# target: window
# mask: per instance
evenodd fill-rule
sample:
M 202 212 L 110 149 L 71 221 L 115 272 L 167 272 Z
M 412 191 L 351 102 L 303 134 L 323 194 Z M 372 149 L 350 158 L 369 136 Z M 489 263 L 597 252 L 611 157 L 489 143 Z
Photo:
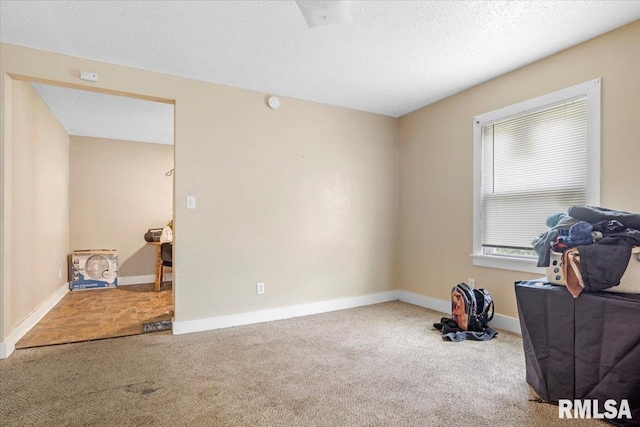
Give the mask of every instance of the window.
M 599 205 L 600 167 L 600 78 L 585 83 L 477 116 L 474 120 L 474 265 L 542 273 L 536 266 L 537 258 L 530 242 L 547 229 L 546 219 L 549 215 L 567 210 L 572 205 Z

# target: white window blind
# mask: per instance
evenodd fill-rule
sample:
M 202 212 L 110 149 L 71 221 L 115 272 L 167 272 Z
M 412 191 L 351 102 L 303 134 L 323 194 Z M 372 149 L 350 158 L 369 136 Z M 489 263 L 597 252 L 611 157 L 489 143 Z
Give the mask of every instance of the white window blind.
M 481 246 L 488 247 L 523 249 L 532 249 L 531 241 L 547 228 L 546 219 L 549 215 L 567 210 L 571 205 L 584 205 L 586 200 L 587 168 L 587 119 L 586 96 L 555 106 L 499 121 L 482 124 L 482 137 Z

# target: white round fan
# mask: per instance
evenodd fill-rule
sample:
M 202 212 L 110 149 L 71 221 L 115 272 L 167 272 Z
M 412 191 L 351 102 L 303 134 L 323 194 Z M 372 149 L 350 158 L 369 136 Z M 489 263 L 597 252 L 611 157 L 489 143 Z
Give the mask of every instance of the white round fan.
M 97 255 L 91 255 L 87 260 L 85 266 L 85 271 L 88 276 L 92 279 L 97 280 L 104 279 L 108 279 L 111 277 L 112 273 L 109 268 L 109 264 L 108 260 L 105 256 L 96 254 Z

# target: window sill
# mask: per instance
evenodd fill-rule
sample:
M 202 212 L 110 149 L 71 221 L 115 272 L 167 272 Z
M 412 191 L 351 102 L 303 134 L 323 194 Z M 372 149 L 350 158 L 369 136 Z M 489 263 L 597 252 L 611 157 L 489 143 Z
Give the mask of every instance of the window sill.
M 509 257 L 505 257 L 493 255 L 486 255 L 472 254 L 473 261 L 473 265 L 476 266 L 501 269 L 539 274 L 544 277 L 545 273 L 544 268 L 537 267 L 537 261 L 534 259 L 528 259 Z

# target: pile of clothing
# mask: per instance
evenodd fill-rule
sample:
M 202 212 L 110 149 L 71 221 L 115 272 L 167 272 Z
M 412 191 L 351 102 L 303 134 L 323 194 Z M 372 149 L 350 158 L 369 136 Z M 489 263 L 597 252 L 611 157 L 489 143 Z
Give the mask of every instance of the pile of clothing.
M 538 267 L 549 267 L 551 251 L 563 253 L 563 269 L 568 290 L 576 297 L 583 291 L 598 291 L 618 285 L 629 263 L 633 246 L 640 246 L 640 214 L 589 206 L 573 206 L 566 212 L 551 215 L 547 220 L 548 230 L 540 235 L 532 242 L 534 249 L 538 255 Z

